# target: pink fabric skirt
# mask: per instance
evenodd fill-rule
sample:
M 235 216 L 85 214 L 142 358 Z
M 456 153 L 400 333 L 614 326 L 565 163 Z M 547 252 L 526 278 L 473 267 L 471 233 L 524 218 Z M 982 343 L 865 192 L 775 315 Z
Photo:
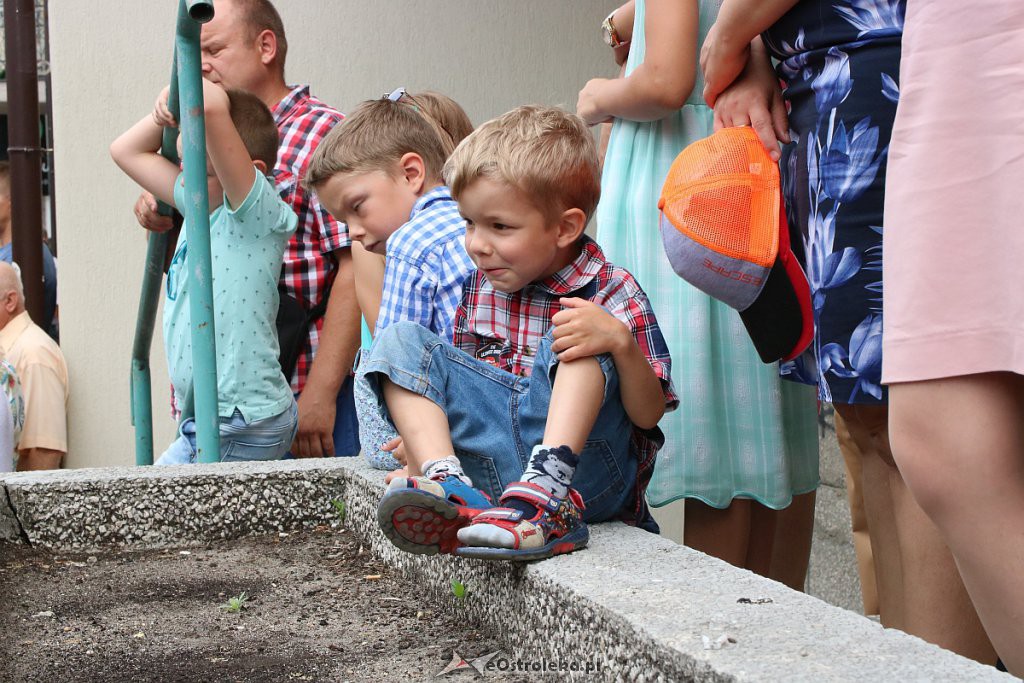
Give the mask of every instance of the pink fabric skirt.
M 883 381 L 891 384 L 997 371 L 1024 373 L 1024 0 L 908 0 L 900 78 L 901 92 L 889 154 L 884 221 L 884 286 Z

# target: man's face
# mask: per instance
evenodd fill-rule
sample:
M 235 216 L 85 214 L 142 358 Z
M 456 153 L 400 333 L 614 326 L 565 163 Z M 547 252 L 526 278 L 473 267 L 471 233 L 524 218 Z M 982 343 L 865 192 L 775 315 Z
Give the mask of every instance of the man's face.
M 5 292 L 0 292 L 0 331 L 19 313 L 18 306 L 19 298 L 17 292 L 13 290 L 9 290 Z
M 202 27 L 200 39 L 203 77 L 228 89 L 240 89 L 259 93 L 268 77 L 268 71 L 263 63 L 258 41 L 251 28 L 240 15 L 236 6 L 231 0 L 217 0 L 215 17 Z
M 316 193 L 321 203 L 337 221 L 346 223 L 351 239 L 361 242 L 366 250 L 379 254 L 385 253 L 387 239 L 404 224 L 409 221 L 411 212 L 418 198 L 416 190 L 396 168 L 392 175 L 383 171 L 372 171 L 361 173 L 337 173 L 317 187 Z

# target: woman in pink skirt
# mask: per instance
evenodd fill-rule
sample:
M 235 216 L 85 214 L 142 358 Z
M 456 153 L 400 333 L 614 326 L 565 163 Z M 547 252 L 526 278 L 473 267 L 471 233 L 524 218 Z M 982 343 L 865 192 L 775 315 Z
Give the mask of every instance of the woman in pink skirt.
M 893 454 L 911 491 L 947 541 L 986 631 L 1010 671 L 1024 677 L 1024 282 L 1024 15 L 1024 3 L 1019 0 L 980 0 L 968 3 L 945 0 L 910 0 L 907 5 L 901 72 L 901 92 L 890 150 L 886 192 L 884 248 L 885 311 L 883 381 L 890 385 L 890 431 Z

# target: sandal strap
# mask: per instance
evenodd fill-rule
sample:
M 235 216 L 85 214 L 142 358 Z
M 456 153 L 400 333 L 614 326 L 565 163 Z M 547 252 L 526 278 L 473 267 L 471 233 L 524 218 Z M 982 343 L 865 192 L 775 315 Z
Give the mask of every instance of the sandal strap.
M 561 499 L 554 497 L 546 490 L 534 483 L 519 481 L 511 484 L 506 488 L 499 499 L 500 504 L 510 499 L 522 500 L 550 513 L 556 512 L 561 504 Z
M 522 511 L 511 508 L 495 507 L 484 511 L 475 516 L 473 523 L 487 523 L 505 527 L 512 527 L 522 520 L 524 515 Z

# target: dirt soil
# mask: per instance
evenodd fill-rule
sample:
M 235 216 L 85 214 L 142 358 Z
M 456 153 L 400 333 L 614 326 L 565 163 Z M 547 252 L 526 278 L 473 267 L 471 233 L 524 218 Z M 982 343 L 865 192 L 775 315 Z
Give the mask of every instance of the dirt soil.
M 470 627 L 459 618 L 456 598 L 449 607 L 418 601 L 396 573 L 369 555 L 350 532 L 327 530 L 211 545 L 204 548 L 108 554 L 56 555 L 15 546 L 0 546 L 0 681 L 82 681 L 414 681 L 434 679 L 452 660 L 453 650 L 468 660 L 501 650 L 501 644 Z M 438 680 L 470 681 L 481 677 L 474 670 L 453 670 Z M 522 681 L 522 675 L 487 671 L 481 679 L 489 681 Z M 226 603 L 244 592 L 247 599 L 239 612 L 228 611 Z

